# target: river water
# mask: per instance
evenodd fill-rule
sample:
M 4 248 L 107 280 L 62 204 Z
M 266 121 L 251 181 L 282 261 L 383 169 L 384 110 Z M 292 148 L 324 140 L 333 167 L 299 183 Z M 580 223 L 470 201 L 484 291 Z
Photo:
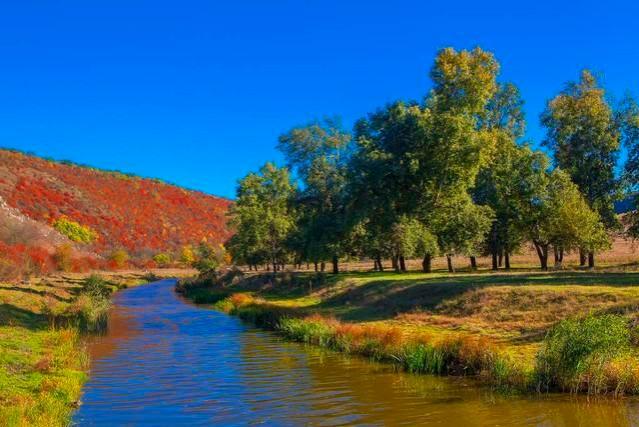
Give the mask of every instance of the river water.
M 396 372 L 393 367 L 281 340 L 276 334 L 255 329 L 228 315 L 194 305 L 174 294 L 174 280 L 164 280 L 155 283 L 122 291 L 115 296 L 107 336 L 91 339 L 89 346 L 92 359 L 91 376 L 84 389 L 81 406 L 73 420 L 80 426 L 124 426 L 273 425 L 413 425 L 480 426 L 492 425 L 591 426 L 639 425 L 639 401 L 629 399 L 615 402 L 603 400 L 594 401 L 562 395 L 549 395 L 526 397 L 507 396 L 476 386 L 471 379 L 445 378 Z

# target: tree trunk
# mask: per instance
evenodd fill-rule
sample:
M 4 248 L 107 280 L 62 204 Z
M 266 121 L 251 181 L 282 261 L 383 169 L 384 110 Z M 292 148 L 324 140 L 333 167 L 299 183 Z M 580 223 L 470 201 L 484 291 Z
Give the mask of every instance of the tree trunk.
M 399 258 L 400 268 L 402 272 L 406 272 L 407 270 L 404 256 L 400 256 Z
M 477 264 L 476 257 L 474 256 L 470 256 L 470 267 L 472 271 L 476 271 L 477 269 Z
M 492 252 L 492 269 L 493 271 L 497 271 L 498 269 L 498 261 L 497 254 L 496 252 Z
M 498 255 L 498 266 L 501 267 L 502 267 L 503 263 L 503 251 L 500 251 Z
M 321 272 L 324 272 L 325 270 L 325 262 L 321 262 L 320 266 L 321 270 Z
M 376 261 L 379 271 L 382 272 L 384 271 L 384 268 L 382 263 L 381 256 L 378 256 L 376 259 Z
M 317 272 L 318 272 L 318 263 L 316 262 L 314 262 L 314 271 Z
M 338 274 L 339 272 L 339 260 L 337 256 L 333 256 L 332 261 L 332 270 L 333 274 Z
M 548 259 L 548 245 L 542 245 L 538 243 L 534 243 L 540 262 L 541 268 L 541 270 L 545 271 L 548 270 L 547 257 Z
M 447 264 L 449 273 L 453 273 L 455 272 L 452 260 L 452 256 L 450 255 L 446 255 L 447 260 Z
M 591 270 L 592 269 L 595 267 L 595 261 L 594 252 L 589 252 L 588 255 L 588 266 Z
M 554 246 L 553 247 L 555 267 L 556 268 L 561 268 L 561 261 L 560 254 L 560 250 L 558 247 Z
M 423 259 L 422 263 L 423 271 L 426 273 L 430 273 L 432 268 L 431 269 L 432 263 L 432 258 L 430 254 L 426 254 Z
M 583 249 L 579 249 L 580 266 L 583 267 L 586 265 L 586 254 L 584 250 Z
M 505 266 L 506 270 L 510 270 L 511 267 L 510 262 L 510 255 L 508 251 L 505 251 L 505 259 L 504 257 Z

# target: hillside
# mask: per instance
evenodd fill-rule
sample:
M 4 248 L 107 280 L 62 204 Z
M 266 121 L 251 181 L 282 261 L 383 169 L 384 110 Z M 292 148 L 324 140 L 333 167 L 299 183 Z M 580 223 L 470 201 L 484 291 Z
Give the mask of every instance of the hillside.
M 49 225 L 63 216 L 97 232 L 97 240 L 91 245 L 90 250 L 103 255 L 117 248 L 125 248 L 133 257 L 148 258 L 159 251 L 176 250 L 184 245 L 195 244 L 204 239 L 212 243 L 222 243 L 229 235 L 225 217 L 230 201 L 200 192 L 188 190 L 156 180 L 138 177 L 61 162 L 57 162 L 9 150 L 0 149 L 0 196 L 8 206 L 29 218 L 43 224 Z

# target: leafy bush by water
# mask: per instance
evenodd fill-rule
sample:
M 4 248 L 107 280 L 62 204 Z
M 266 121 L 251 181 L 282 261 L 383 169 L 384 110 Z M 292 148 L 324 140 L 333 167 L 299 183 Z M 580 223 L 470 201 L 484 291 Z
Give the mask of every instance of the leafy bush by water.
M 636 391 L 639 378 L 633 366 L 637 366 L 637 358 L 631 343 L 632 332 L 628 320 L 620 315 L 605 315 L 597 316 L 591 315 L 581 319 L 568 319 L 559 323 L 548 332 L 537 358 L 536 370 L 538 377 L 538 386 L 541 390 L 558 389 L 599 394 L 608 393 L 620 394 L 629 391 Z

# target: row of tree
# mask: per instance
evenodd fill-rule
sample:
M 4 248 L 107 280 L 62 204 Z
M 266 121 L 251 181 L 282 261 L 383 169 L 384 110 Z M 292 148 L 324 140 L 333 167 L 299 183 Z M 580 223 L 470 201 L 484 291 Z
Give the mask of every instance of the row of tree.
M 339 260 L 345 257 L 364 257 L 374 260 L 376 269 L 383 269 L 382 259 L 391 259 L 395 270 L 406 271 L 405 258 L 422 257 L 424 271 L 430 271 L 432 257 L 447 256 L 449 270 L 454 272 L 453 255 L 468 255 L 472 267 L 476 267 L 475 256 L 492 255 L 494 270 L 503 256 L 506 268 L 510 267 L 509 257 L 527 243 L 534 245 L 542 269 L 547 269 L 550 253 L 558 265 L 567 251 L 581 251 L 583 264 L 595 265 L 595 253 L 611 246 L 611 234 L 622 230 L 612 205 L 626 189 L 639 185 L 639 107 L 630 97 L 613 106 L 591 72 L 583 71 L 578 82 L 569 83 L 548 105 L 540 120 L 548 133 L 542 144 L 553 155 L 553 163 L 543 151 L 534 151 L 523 138 L 525 127 L 522 98 L 515 84 L 498 82 L 499 65 L 492 54 L 477 48 L 471 51 L 457 51 L 449 47 L 439 52 L 431 69 L 432 89 L 422 102 L 394 102 L 357 121 L 352 132 L 345 131 L 336 120 L 329 119 L 294 128 L 280 137 L 278 147 L 286 159 L 285 168 L 269 163 L 239 181 L 236 200 L 230 212 L 235 232 L 227 246 L 235 262 L 254 266 L 267 264 L 277 271 L 284 263 L 314 263 L 316 269 L 331 261 L 333 273 L 339 272 Z M 623 176 L 614 175 L 620 149 L 625 144 L 629 153 Z M 639 221 L 635 221 L 628 231 L 639 234 Z

